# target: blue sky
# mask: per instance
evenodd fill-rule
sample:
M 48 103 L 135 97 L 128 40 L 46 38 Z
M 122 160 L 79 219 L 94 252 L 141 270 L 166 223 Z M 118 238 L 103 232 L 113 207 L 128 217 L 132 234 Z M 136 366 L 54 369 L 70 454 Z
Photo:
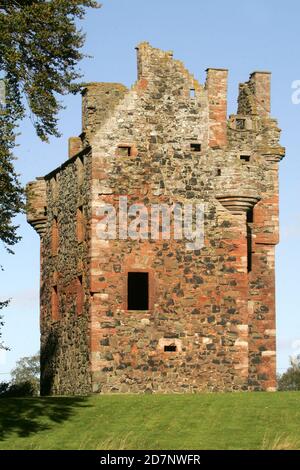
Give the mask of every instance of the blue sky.
M 254 0 L 247 2 L 236 0 L 209 0 L 104 0 L 102 9 L 89 12 L 82 26 L 87 35 L 84 51 L 93 57 L 82 61 L 81 66 L 85 81 L 121 82 L 129 87 L 136 79 L 136 56 L 134 48 L 140 41 L 147 41 L 156 47 L 174 51 L 174 57 L 183 61 L 187 67 L 200 81 L 204 83 L 206 67 L 229 67 L 228 114 L 235 112 L 238 84 L 248 79 L 249 73 L 255 70 L 268 70 L 272 72 L 272 115 L 277 118 L 282 129 L 282 143 L 287 149 L 287 155 L 280 168 L 280 203 L 281 242 L 277 249 L 277 323 L 278 369 L 282 372 L 288 365 L 290 355 L 300 352 L 300 297 L 298 293 L 300 257 L 299 245 L 300 239 L 299 179 L 300 165 L 298 151 L 300 147 L 300 106 L 292 103 L 292 82 L 300 79 L 299 49 L 300 39 L 299 17 L 300 13 L 300 3 L 296 0 Z M 6 270 L 0 273 L 0 299 L 12 297 L 11 306 L 4 310 L 5 317 L 4 338 L 11 351 L 0 354 L 0 381 L 5 379 L 19 357 L 35 353 L 39 347 L 39 238 L 21 215 L 18 219 L 23 240 L 16 246 L 14 257 L 1 251 L 1 263 Z M 81 129 L 81 96 L 63 98 L 66 108 L 60 115 L 61 139 L 51 139 L 50 145 L 40 142 L 36 136 L 29 119 L 21 124 L 16 166 L 24 184 L 38 176 L 46 174 L 67 158 L 67 140 L 69 136 L 78 135 Z

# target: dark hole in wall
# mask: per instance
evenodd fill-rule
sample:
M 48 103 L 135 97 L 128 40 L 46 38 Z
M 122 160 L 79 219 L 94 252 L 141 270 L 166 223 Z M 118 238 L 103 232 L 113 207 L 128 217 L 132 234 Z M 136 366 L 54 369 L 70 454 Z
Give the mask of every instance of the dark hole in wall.
M 201 152 L 201 144 L 199 143 L 191 143 L 190 145 L 191 151 L 196 152 Z
M 247 213 L 247 223 L 253 223 L 253 210 L 248 210 Z
M 236 119 L 236 129 L 241 130 L 245 129 L 245 119 Z
M 147 272 L 128 272 L 128 290 L 127 294 L 128 304 L 128 310 L 149 310 L 149 276 Z
M 117 153 L 120 156 L 131 156 L 131 147 L 129 146 L 118 146 Z
M 168 344 L 170 345 L 165 345 L 164 347 L 164 351 L 167 352 L 176 352 L 177 348 L 175 344 Z
M 240 155 L 240 160 L 242 160 L 244 162 L 250 162 L 250 156 L 248 155 Z

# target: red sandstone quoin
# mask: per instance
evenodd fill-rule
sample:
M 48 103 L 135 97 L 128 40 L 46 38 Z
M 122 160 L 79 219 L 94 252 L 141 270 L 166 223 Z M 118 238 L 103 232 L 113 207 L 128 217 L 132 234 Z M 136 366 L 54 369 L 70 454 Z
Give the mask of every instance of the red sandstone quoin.
M 280 130 L 275 119 L 270 117 L 270 73 L 254 71 L 247 82 L 240 85 L 237 114 L 227 117 L 227 70 L 209 68 L 204 87 L 170 53 L 153 48 L 146 42 L 138 47 L 138 80 L 130 90 L 118 83 L 90 83 L 83 91 L 82 134 L 69 140 L 69 159 L 51 173 L 28 184 L 28 221 L 41 236 L 41 394 L 84 394 L 92 392 L 180 392 L 250 390 L 274 390 L 276 385 L 275 296 L 275 247 L 278 242 L 278 164 L 285 153 L 279 142 Z M 185 240 L 134 240 L 128 239 L 104 240 L 97 238 L 98 206 L 105 203 L 118 207 L 119 196 L 127 195 L 128 203 L 159 204 L 205 203 L 204 248 L 188 252 Z

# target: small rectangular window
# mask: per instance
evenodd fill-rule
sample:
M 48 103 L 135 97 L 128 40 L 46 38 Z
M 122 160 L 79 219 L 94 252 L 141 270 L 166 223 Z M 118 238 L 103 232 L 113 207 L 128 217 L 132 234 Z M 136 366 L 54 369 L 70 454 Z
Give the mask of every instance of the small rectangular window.
M 250 156 L 248 155 L 240 155 L 240 160 L 242 160 L 244 162 L 250 162 Z
M 221 176 L 222 172 L 221 174 L 221 169 L 217 169 L 217 176 Z
M 128 272 L 127 289 L 127 296 L 128 310 L 149 310 L 149 276 L 147 272 Z
M 195 98 L 195 89 L 191 88 L 190 91 L 190 98 Z
M 164 347 L 164 351 L 167 352 L 176 352 L 177 350 L 177 348 L 175 344 L 173 343 L 171 344 L 165 345 Z
M 239 130 L 244 130 L 245 128 L 245 119 L 236 119 L 236 129 Z
M 126 157 L 127 156 L 131 156 L 131 146 L 121 145 L 119 145 L 117 151 L 117 155 L 120 156 Z
M 201 144 L 199 143 L 191 143 L 190 145 L 191 151 L 196 152 L 201 152 Z

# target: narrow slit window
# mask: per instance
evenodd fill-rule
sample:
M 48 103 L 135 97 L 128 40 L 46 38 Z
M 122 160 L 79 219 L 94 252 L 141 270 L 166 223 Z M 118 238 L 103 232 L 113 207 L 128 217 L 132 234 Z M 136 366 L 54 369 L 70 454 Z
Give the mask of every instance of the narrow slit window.
M 250 155 L 240 155 L 240 160 L 243 162 L 250 162 Z
M 253 210 L 248 210 L 247 213 L 247 223 L 253 223 Z
M 131 156 L 132 151 L 131 153 L 132 146 L 123 145 L 119 145 L 117 151 L 118 156 L 124 156 L 122 157 Z
M 176 352 L 177 350 L 177 348 L 175 344 L 168 344 L 170 345 L 165 345 L 164 347 L 164 351 L 167 352 Z
M 82 314 L 83 310 L 84 303 L 84 299 L 83 280 L 82 275 L 79 275 L 77 279 L 77 292 L 76 305 L 77 315 L 78 315 Z
M 222 172 L 221 173 L 221 169 L 217 169 L 217 176 L 221 176 Z
M 201 144 L 199 143 L 191 143 L 190 146 L 192 152 L 201 152 Z
M 84 219 L 83 206 L 79 206 L 77 210 L 76 224 L 77 224 L 76 230 L 77 232 L 77 241 L 80 243 L 84 241 L 85 235 L 85 223 Z
M 58 223 L 57 216 L 54 216 L 53 219 L 52 223 L 51 238 L 51 251 L 53 256 L 55 256 L 58 254 L 59 236 L 58 227 Z
M 252 271 L 252 263 L 253 251 L 252 232 L 253 214 L 253 210 L 249 210 L 247 213 L 247 269 L 248 273 Z
M 58 292 L 57 285 L 56 285 L 52 287 L 51 298 L 51 313 L 52 319 L 53 321 L 57 321 L 59 318 L 59 311 Z
M 128 287 L 127 285 L 128 293 L 127 291 L 128 307 L 127 305 L 128 310 L 149 310 L 149 276 L 147 272 L 129 272 L 128 275 Z
M 195 96 L 195 89 L 191 88 L 190 91 L 190 98 L 193 98 L 191 99 L 195 98 L 196 94 Z

